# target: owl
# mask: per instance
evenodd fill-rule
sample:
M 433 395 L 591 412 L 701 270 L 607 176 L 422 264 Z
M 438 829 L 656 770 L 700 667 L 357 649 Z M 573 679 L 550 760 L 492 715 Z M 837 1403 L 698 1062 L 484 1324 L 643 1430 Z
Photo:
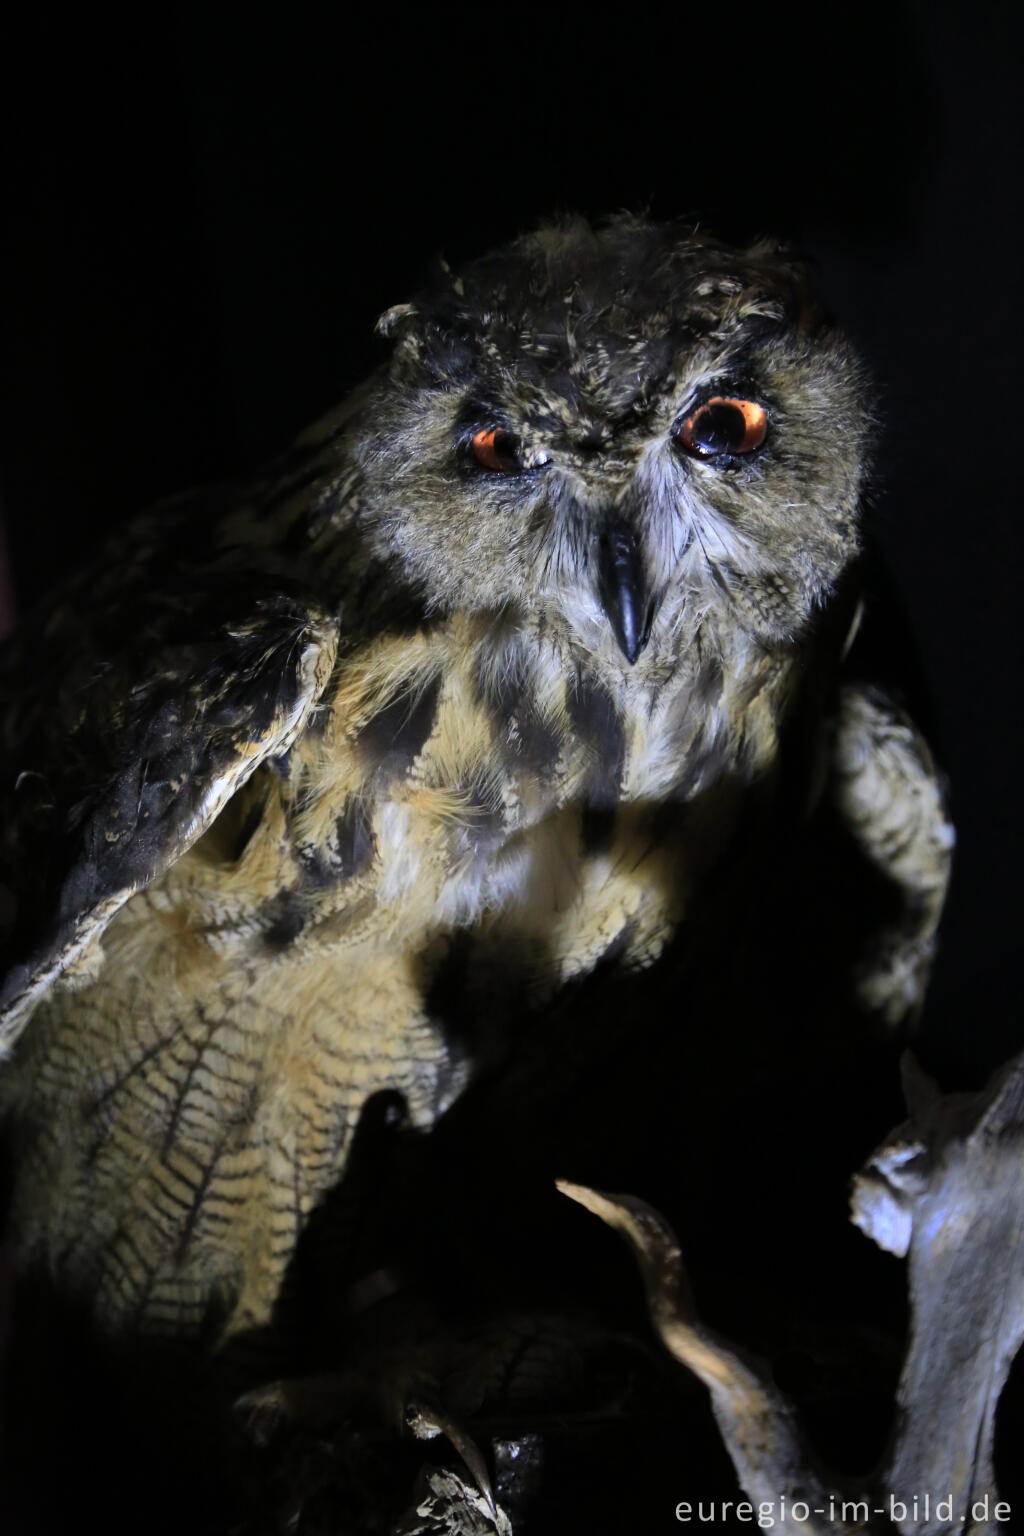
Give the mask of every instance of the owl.
M 389 1094 L 413 1128 L 431 1128 L 474 1079 L 514 1057 L 518 1008 L 542 1013 L 582 978 L 647 972 L 690 923 L 750 832 L 785 796 L 809 807 L 826 798 L 896 898 L 856 979 L 867 1008 L 895 1025 L 919 1007 L 948 875 L 951 840 L 939 778 L 915 726 L 880 690 L 843 683 L 842 660 L 858 623 L 862 509 L 875 429 L 869 384 L 849 345 L 813 305 L 800 263 L 769 241 L 736 251 L 687 226 L 620 216 L 596 228 L 576 219 L 542 227 L 389 310 L 378 324 L 389 351 L 375 374 L 256 480 L 177 498 L 129 526 L 18 635 L 5 660 L 3 911 L 9 957 L 2 995 L 0 1103 L 14 1171 L 10 1231 L 20 1273 L 40 1276 L 107 1340 L 186 1342 L 211 1355 L 271 1327 L 299 1241 L 348 1169 L 366 1106 Z M 440 983 L 458 954 L 464 1000 L 455 1028 Z

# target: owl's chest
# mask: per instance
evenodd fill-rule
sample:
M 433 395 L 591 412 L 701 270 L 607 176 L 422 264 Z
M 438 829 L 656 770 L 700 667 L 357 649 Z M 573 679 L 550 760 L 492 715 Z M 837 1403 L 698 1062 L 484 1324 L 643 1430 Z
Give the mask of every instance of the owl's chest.
M 688 894 L 730 834 L 738 798 L 737 737 L 727 706 L 670 684 L 630 700 L 588 676 L 536 673 L 528 686 L 481 680 L 480 672 L 453 667 L 409 681 L 359 723 L 342 731 L 330 720 L 321 736 L 305 743 L 293 780 L 283 792 L 280 816 L 263 826 L 286 852 L 288 866 L 273 877 L 307 936 L 418 947 L 434 936 L 471 928 L 541 940 L 558 978 L 584 969 L 628 931 L 637 954 L 653 955 L 682 914 Z M 760 750 L 768 758 L 775 740 L 769 728 Z

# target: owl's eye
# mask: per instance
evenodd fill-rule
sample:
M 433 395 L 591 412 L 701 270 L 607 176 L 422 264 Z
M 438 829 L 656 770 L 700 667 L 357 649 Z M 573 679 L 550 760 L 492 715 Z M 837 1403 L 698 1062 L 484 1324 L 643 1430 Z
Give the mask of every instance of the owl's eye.
M 768 418 L 765 409 L 755 402 L 739 398 L 715 396 L 705 402 L 676 429 L 676 437 L 681 446 L 694 457 L 709 458 L 721 455 L 741 455 L 751 453 L 762 445 L 767 434 Z
M 514 434 L 500 428 L 477 430 L 472 439 L 473 452 L 479 464 L 490 471 L 508 474 L 519 473 L 523 468 L 520 456 L 520 441 Z

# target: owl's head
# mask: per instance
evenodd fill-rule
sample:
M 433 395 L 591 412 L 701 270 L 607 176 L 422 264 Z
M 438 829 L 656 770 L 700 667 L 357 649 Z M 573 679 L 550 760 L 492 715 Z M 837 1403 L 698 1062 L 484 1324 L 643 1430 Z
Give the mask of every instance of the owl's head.
M 685 228 L 622 217 L 597 230 L 579 220 L 544 228 L 444 279 L 435 290 L 386 313 L 380 325 L 394 349 L 362 416 L 359 451 L 374 535 L 437 609 L 502 610 L 620 669 L 642 671 L 664 660 L 701 627 L 712 637 L 727 623 L 769 646 L 798 637 L 856 552 L 858 515 L 870 423 L 861 371 L 845 342 L 812 311 L 798 265 L 769 243 L 738 252 Z

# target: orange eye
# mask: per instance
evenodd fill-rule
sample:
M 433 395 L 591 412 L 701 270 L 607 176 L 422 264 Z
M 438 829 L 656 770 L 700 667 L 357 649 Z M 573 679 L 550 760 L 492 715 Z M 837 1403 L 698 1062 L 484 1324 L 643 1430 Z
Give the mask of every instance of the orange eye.
M 522 468 L 519 456 L 519 440 L 515 435 L 499 428 L 482 429 L 475 433 L 472 439 L 472 448 L 477 461 L 485 468 L 492 471 L 506 474 L 519 472 Z
M 709 458 L 721 455 L 741 455 L 753 452 L 765 441 L 769 419 L 764 408 L 752 401 L 737 398 L 716 396 L 708 400 L 679 426 L 675 436 L 688 453 L 700 458 Z

